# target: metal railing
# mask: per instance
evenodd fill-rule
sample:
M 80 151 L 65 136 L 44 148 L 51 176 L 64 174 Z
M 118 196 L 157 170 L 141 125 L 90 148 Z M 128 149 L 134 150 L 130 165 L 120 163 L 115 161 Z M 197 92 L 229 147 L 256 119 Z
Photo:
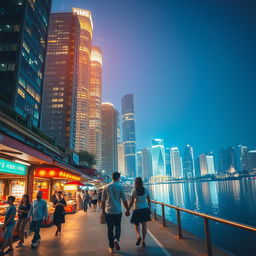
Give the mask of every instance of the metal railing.
M 204 221 L 204 231 L 205 235 L 206 251 L 206 255 L 208 256 L 212 256 L 213 254 L 212 249 L 212 245 L 210 231 L 209 220 L 212 220 L 221 223 L 225 224 L 242 229 L 247 231 L 256 232 L 256 227 L 251 226 L 242 224 L 224 219 L 222 218 L 211 216 L 207 214 L 201 213 L 194 211 L 178 207 L 178 206 L 171 205 L 153 200 L 151 200 L 151 203 L 161 205 L 162 217 L 162 226 L 166 228 L 165 207 L 168 207 L 176 210 L 177 228 L 177 239 L 182 239 L 183 237 L 182 227 L 181 220 L 181 216 L 180 212 L 184 212 L 197 216 L 202 217 Z M 154 219 L 157 220 L 156 208 L 153 213 Z

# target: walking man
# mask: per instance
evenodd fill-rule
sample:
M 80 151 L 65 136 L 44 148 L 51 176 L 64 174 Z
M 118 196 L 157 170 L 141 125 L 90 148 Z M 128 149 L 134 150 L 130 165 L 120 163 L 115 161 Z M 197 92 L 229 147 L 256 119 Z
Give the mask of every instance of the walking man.
M 108 232 L 109 248 L 109 252 L 112 253 L 114 252 L 114 247 L 118 252 L 120 249 L 119 241 L 121 232 L 121 220 L 122 216 L 121 201 L 122 199 L 123 204 L 126 209 L 126 216 L 130 216 L 128 205 L 125 194 L 123 188 L 120 183 L 120 173 L 115 171 L 112 175 L 112 182 L 106 186 L 103 190 L 102 199 L 102 211 L 104 215 L 105 213 Z M 115 232 L 113 231 L 115 227 Z
M 40 240 L 40 229 L 42 221 L 48 217 L 48 212 L 47 205 L 46 201 L 42 199 L 42 191 L 38 191 L 37 194 L 36 198 L 37 198 L 32 204 L 29 214 L 29 217 L 32 218 L 32 227 L 34 232 L 34 236 L 32 240 L 31 249 L 35 248 Z

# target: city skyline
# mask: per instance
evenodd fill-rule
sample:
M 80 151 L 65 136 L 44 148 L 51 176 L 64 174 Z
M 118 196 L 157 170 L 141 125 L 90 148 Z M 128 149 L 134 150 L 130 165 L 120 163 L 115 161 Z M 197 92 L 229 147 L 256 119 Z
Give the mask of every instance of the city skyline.
M 137 142 L 138 149 L 149 145 L 152 139 L 158 137 L 164 138 L 166 144 L 176 146 L 180 148 L 187 144 L 196 145 L 194 154 L 210 150 L 215 151 L 227 145 L 234 145 L 245 144 L 252 148 L 256 145 L 254 133 L 256 123 L 249 114 L 250 110 L 256 108 L 253 100 L 255 75 L 250 65 L 255 57 L 254 45 L 256 40 L 254 34 L 249 33 L 254 17 L 252 3 L 247 1 L 241 9 L 239 1 L 233 1 L 232 7 L 222 1 L 209 2 L 199 1 L 195 5 L 188 1 L 170 1 L 162 2 L 148 1 L 131 1 L 124 3 L 113 0 L 107 3 L 100 1 L 61 1 L 53 0 L 52 11 L 65 11 L 74 6 L 91 10 L 95 19 L 95 41 L 102 49 L 104 53 L 104 62 L 103 75 L 104 79 L 103 100 L 112 102 L 121 113 L 120 97 L 128 93 L 133 93 L 135 98 Z M 151 39 L 151 29 L 158 31 L 156 38 Z M 153 27 L 149 29 L 147 25 L 152 23 Z M 151 118 L 152 114 L 155 118 L 153 123 Z M 153 16 L 155 23 L 150 22 Z M 158 62 L 158 69 L 154 67 Z M 143 40 L 148 42 L 145 46 Z M 136 63 L 133 61 L 136 55 Z M 146 124 L 147 130 L 143 130 Z M 246 45 L 245 49 L 240 47 Z

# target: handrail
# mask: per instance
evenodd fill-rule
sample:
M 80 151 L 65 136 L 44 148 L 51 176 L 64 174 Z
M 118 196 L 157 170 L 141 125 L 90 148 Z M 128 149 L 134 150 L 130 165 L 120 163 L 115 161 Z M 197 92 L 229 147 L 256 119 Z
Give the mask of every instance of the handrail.
M 205 218 L 222 223 L 226 224 L 246 230 L 251 231 L 252 231 L 256 232 L 256 227 L 250 226 L 251 225 L 246 225 L 236 222 L 213 216 L 207 214 L 201 213 L 183 208 L 177 206 L 171 205 L 153 200 L 149 200 L 153 203 L 163 205 L 167 207 L 179 210 L 185 212 L 201 217 Z
M 166 228 L 165 214 L 164 207 L 168 207 L 176 210 L 177 224 L 177 239 L 182 239 L 183 237 L 181 225 L 181 220 L 180 211 L 184 212 L 197 216 L 202 217 L 204 220 L 205 240 L 206 246 L 207 256 L 212 256 L 213 254 L 212 249 L 212 245 L 211 241 L 210 232 L 209 220 L 212 220 L 221 223 L 225 224 L 242 229 L 247 231 L 256 232 L 256 227 L 248 225 L 246 225 L 236 222 L 217 217 L 202 213 L 201 213 L 183 208 L 176 206 L 153 200 L 150 200 L 151 203 L 157 204 L 161 205 L 162 211 L 162 226 Z M 156 209 L 154 212 L 154 217 L 155 221 L 157 219 L 156 214 Z

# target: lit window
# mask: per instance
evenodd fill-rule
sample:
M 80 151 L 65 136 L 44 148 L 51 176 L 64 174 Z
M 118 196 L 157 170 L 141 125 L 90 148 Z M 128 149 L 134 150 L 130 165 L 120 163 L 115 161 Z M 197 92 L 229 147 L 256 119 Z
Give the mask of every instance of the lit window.
M 7 71 L 7 64 L 5 63 L 0 63 L 0 72 L 5 71 Z
M 25 99 L 25 93 L 23 89 L 19 87 L 18 88 L 18 93 L 21 97 Z

